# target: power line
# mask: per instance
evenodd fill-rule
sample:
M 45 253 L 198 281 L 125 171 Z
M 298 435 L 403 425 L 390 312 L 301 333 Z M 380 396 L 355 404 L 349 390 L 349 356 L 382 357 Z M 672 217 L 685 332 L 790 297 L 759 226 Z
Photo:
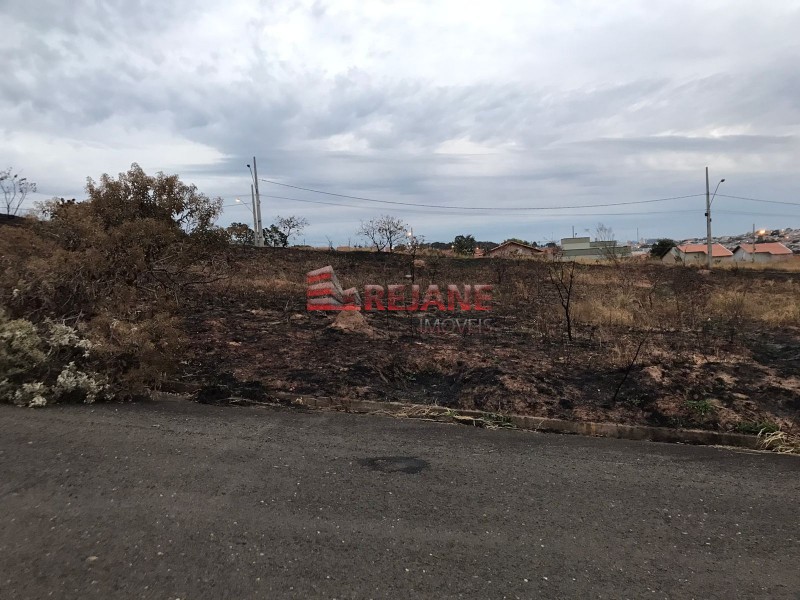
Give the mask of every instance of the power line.
M 754 212 L 737 211 L 721 210 L 717 210 L 715 214 L 723 214 L 740 215 L 747 216 L 770 217 L 800 218 L 800 214 L 780 214 L 776 213 Z
M 668 211 L 628 212 L 604 213 L 582 213 L 558 214 L 548 214 L 544 216 L 561 216 L 565 217 L 586 216 L 641 216 L 661 214 L 685 214 L 694 212 L 699 213 L 703 211 L 679 210 L 670 210 Z M 357 209 L 364 209 L 367 207 L 348 204 L 293 198 L 271 195 L 262 195 L 262 197 L 291 201 Z M 497 217 L 520 216 L 533 216 L 525 213 L 503 213 L 485 212 L 483 213 L 467 213 L 471 216 L 488 216 Z M 401 211 L 426 215 L 452 215 L 452 212 L 419 211 L 406 209 Z M 221 207 L 245 207 L 249 208 L 249 205 L 242 203 L 236 203 L 224 205 Z M 564 209 L 554 208 L 544 208 L 541 210 L 555 211 Z
M 618 206 L 659 202 L 698 197 L 705 194 L 696 194 L 646 200 L 596 204 L 553 207 L 474 207 L 428 204 L 381 200 L 323 191 L 274 181 L 261 178 L 260 180 L 270 184 L 321 194 L 343 198 L 385 204 L 457 210 L 487 210 L 491 211 L 508 210 L 550 210 L 561 209 L 565 210 L 573 209 Z
M 749 197 L 745 197 L 729 195 L 721 194 L 715 194 L 718 196 L 727 198 L 744 200 L 749 201 L 764 203 L 777 204 L 785 205 L 800 206 L 800 203 L 795 202 L 791 202 L 761 199 Z

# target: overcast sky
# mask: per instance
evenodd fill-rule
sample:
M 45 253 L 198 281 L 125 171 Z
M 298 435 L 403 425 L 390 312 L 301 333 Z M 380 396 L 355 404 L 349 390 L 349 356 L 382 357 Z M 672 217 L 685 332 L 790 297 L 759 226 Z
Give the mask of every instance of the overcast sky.
M 797 204 L 771 204 L 716 197 L 715 234 L 800 225 L 800 1 L 636 0 L 329 0 L 305 1 L 105 0 L 0 0 L 0 130 L 0 165 L 14 167 L 39 184 L 39 199 L 56 196 L 82 198 L 86 177 L 121 172 L 137 161 L 146 171 L 176 173 L 228 204 L 249 199 L 250 180 L 246 164 L 256 154 L 260 177 L 299 186 L 388 201 L 493 208 L 479 211 L 413 208 L 347 200 L 261 183 L 261 193 L 348 206 L 263 198 L 265 224 L 277 215 L 303 215 L 312 223 L 304 239 L 314 245 L 355 241 L 359 220 L 386 213 L 401 217 L 429 240 L 450 240 L 458 233 L 499 241 L 511 236 L 538 241 L 595 231 L 599 221 L 612 228 L 619 239 L 665 236 L 683 238 L 705 234 L 704 197 L 605 208 L 535 211 L 497 209 L 607 204 L 705 193 L 704 166 L 711 167 L 712 188 L 724 176 L 721 193 Z M 251 220 L 247 208 L 228 207 L 220 223 Z

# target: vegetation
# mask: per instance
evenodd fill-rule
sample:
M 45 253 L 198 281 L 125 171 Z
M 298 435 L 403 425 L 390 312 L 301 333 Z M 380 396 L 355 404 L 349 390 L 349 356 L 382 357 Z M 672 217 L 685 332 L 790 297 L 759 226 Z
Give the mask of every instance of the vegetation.
M 406 238 L 409 228 L 401 219 L 387 215 L 384 215 L 367 221 L 362 221 L 358 233 L 362 237 L 366 238 L 377 251 L 382 251 L 386 250 L 391 253 L 395 250 L 397 245 Z
M 283 217 L 277 216 L 276 222 L 263 230 L 264 245 L 274 247 L 288 247 L 291 239 L 299 236 L 309 223 L 305 218 L 294 216 Z M 255 245 L 255 231 L 246 224 L 238 222 L 234 222 L 225 229 L 231 243 L 238 245 Z
M 18 227 L 5 227 L 0 242 L 0 305 L 3 309 L 2 365 L 0 380 L 31 393 L 19 399 L 4 393 L 4 400 L 35 402 L 83 398 L 89 402 L 107 393 L 120 397 L 135 397 L 158 385 L 178 365 L 186 340 L 176 311 L 189 291 L 219 277 L 226 260 L 227 235 L 213 225 L 220 211 L 221 199 L 210 199 L 175 176 L 147 174 L 136 164 L 116 178 L 104 174 L 99 181 L 87 180 L 88 201 L 75 203 L 55 199 L 41 206 L 41 219 Z
M 459 235 L 455 237 L 452 247 L 455 254 L 465 256 L 470 256 L 474 255 L 476 244 L 475 238 L 471 235 Z
M 782 431 L 773 431 L 769 432 L 763 431 L 759 433 L 762 448 L 784 454 L 800 454 L 800 434 Z
M 711 276 L 692 268 L 676 268 L 630 259 L 610 264 L 592 265 L 543 259 L 461 260 L 436 253 L 397 256 L 365 252 L 329 253 L 291 249 L 239 254 L 230 278 L 211 285 L 194 306 L 191 334 L 197 356 L 190 369 L 192 380 L 215 381 L 221 372 L 235 373 L 232 395 L 251 393 L 256 384 L 266 397 L 279 392 L 334 396 L 341 399 L 385 399 L 507 414 L 511 412 L 549 417 L 758 433 L 766 422 L 785 432 L 797 431 L 799 377 L 794 358 L 800 351 L 800 288 L 792 274 L 715 270 Z M 387 312 L 363 315 L 371 335 L 331 334 L 327 328 L 334 316 L 305 313 L 305 273 L 330 263 L 342 286 L 363 290 L 366 284 L 405 284 L 407 298 L 410 285 L 494 284 L 491 313 L 429 313 L 429 319 L 489 317 L 492 326 L 477 333 L 423 334 L 417 325 L 420 315 Z M 252 356 L 268 356 L 280 347 L 281 361 L 253 361 Z M 241 318 L 243 309 L 261 316 Z M 314 352 L 317 344 L 324 344 L 325 352 Z
M 26 177 L 20 177 L 19 173 L 15 173 L 11 167 L 4 170 L 0 170 L 0 189 L 3 195 L 3 207 L 7 215 L 16 215 L 20 207 L 28 194 L 36 191 L 37 184 L 28 180 Z
M 244 223 L 234 222 L 226 228 L 231 243 L 241 245 L 253 245 L 255 242 L 255 234 L 254 230 Z
M 404 254 L 359 252 L 341 253 L 283 248 L 252 250 L 253 230 L 242 222 L 221 230 L 214 225 L 221 204 L 171 175 L 147 175 L 136 164 L 126 173 L 87 182 L 87 201 L 55 199 L 41 205 L 39 219 L 19 219 L 0 228 L 0 400 L 29 406 L 140 397 L 169 380 L 245 386 L 238 393 L 258 397 L 287 392 L 355 399 L 385 399 L 560 418 L 697 427 L 749 433 L 796 435 L 800 383 L 795 358 L 800 351 L 800 285 L 791 272 L 719 268 L 709 275 L 699 270 L 623 259 L 599 266 L 545 259 L 458 260 L 434 251 L 395 217 L 381 217 L 361 226 L 374 237 L 373 248 L 393 251 L 404 246 Z M 417 315 L 400 312 L 364 315 L 366 336 L 327 329 L 333 316 L 305 312 L 306 272 L 331 264 L 343 286 L 363 290 L 366 284 L 409 286 L 493 284 L 491 312 Z M 492 324 L 477 335 L 455 330 L 434 336 L 424 335 L 413 324 L 421 318 L 488 318 Z M 272 227 L 279 247 L 307 224 L 301 218 L 287 224 L 280 217 Z M 458 245 L 465 253 L 480 243 L 464 234 Z
M 650 248 L 650 255 L 655 258 L 663 258 L 672 248 L 677 246 L 677 244 L 674 240 L 667 238 L 661 238 L 656 241 Z

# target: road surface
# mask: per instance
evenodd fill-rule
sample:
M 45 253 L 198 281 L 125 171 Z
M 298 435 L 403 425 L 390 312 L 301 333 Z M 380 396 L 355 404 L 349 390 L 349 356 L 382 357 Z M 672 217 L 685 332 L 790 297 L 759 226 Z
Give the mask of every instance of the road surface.
M 720 449 L 482 429 L 420 421 L 274 408 L 231 408 L 169 401 L 143 404 L 56 407 L 39 410 L 0 406 L 0 598 L 145 598 L 193 600 L 209 598 L 742 598 L 797 599 L 800 595 L 800 459 L 793 457 Z

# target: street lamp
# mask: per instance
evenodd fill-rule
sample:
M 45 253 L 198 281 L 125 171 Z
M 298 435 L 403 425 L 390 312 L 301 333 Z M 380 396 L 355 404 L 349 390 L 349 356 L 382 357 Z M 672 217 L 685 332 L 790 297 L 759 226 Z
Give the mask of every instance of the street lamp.
M 236 198 L 235 201 L 238 204 L 246 207 L 250 210 L 251 214 L 254 214 L 253 209 L 253 208 L 243 203 L 240 198 Z
M 253 186 L 251 183 L 251 193 L 252 207 L 245 204 L 238 196 L 235 200 L 236 204 L 247 207 L 250 211 L 253 217 L 254 229 L 254 246 L 263 246 L 263 238 L 260 229 L 258 216 L 256 208 L 255 197 L 253 190 Z
M 713 201 L 715 197 L 719 187 L 721 184 L 721 183 L 725 182 L 725 179 L 724 178 L 720 180 L 716 186 L 713 194 L 711 198 L 710 203 L 713 204 Z

